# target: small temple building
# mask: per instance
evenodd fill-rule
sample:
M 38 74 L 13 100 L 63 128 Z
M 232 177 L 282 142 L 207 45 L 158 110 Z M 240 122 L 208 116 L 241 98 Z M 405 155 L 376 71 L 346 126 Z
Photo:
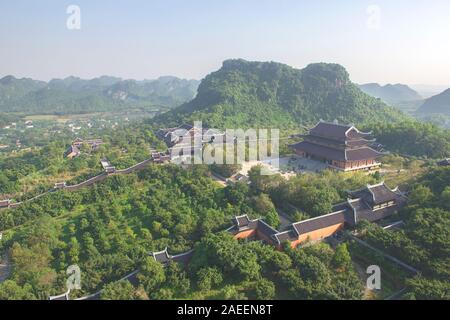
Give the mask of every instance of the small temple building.
M 332 168 L 343 171 L 349 171 L 367 169 L 372 169 L 381 165 L 375 160 L 384 154 L 369 146 L 374 144 L 375 140 L 370 138 L 371 132 L 362 132 L 352 125 L 345 125 L 334 122 L 326 122 L 322 120 L 309 130 L 308 134 L 302 135 L 303 141 L 289 146 L 294 149 L 296 154 L 306 158 L 314 159 L 325 162 Z

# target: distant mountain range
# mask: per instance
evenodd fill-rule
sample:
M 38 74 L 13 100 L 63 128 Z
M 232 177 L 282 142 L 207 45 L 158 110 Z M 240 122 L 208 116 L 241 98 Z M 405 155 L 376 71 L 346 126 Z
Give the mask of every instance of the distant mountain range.
M 149 110 L 154 110 L 158 108 L 172 108 L 192 99 L 196 93 L 199 81 L 181 79 L 170 76 L 166 76 L 153 80 L 136 81 L 107 76 L 86 80 L 75 77 L 68 77 L 64 79 L 55 79 L 48 82 L 40 81 L 27 78 L 18 79 L 12 76 L 6 76 L 0 80 L 0 112 L 20 112 L 36 114 L 59 114 L 113 111 L 122 111 L 128 108 L 139 108 Z
M 425 102 L 421 105 L 417 111 L 417 113 L 422 115 L 425 114 L 429 115 L 432 114 L 440 114 L 450 116 L 450 89 L 448 89 L 443 92 L 437 95 L 431 97 L 425 100 Z
M 389 104 L 393 105 L 404 102 L 419 101 L 423 99 L 416 91 L 412 89 L 408 86 L 403 84 L 389 84 L 382 86 L 376 83 L 369 83 L 365 84 L 359 85 L 360 89 L 364 92 L 374 97 L 379 98 L 385 102 Z
M 438 94 L 444 91 L 448 88 L 450 87 L 450 86 L 437 85 L 417 84 L 413 84 L 409 85 L 409 87 L 416 91 L 425 99 Z
M 202 120 L 206 126 L 217 128 L 250 127 L 276 127 L 280 128 L 295 127 L 314 123 L 321 119 L 331 121 L 336 119 L 345 123 L 362 123 L 368 121 L 384 120 L 389 121 L 405 117 L 402 113 L 363 92 L 349 80 L 349 76 L 345 68 L 337 64 L 318 63 L 309 65 L 303 69 L 296 69 L 284 64 L 273 62 L 252 62 L 239 59 L 225 60 L 220 69 L 210 74 L 200 83 L 196 97 L 192 100 L 156 118 L 162 125 L 176 125 L 183 122 L 192 122 L 196 120 Z

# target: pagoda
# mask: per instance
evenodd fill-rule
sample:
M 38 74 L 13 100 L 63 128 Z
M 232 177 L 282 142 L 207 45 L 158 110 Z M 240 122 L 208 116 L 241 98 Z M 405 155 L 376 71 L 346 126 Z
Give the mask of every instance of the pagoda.
M 375 139 L 370 138 L 371 132 L 362 132 L 352 125 L 348 125 L 338 124 L 337 121 L 333 122 L 326 122 L 321 119 L 314 127 L 310 129 L 308 134 L 302 135 L 303 141 L 289 146 L 300 156 L 325 162 L 332 168 L 343 171 L 350 171 L 367 169 L 368 170 L 378 167 L 380 164 L 375 160 L 384 154 L 369 146 L 375 144 Z

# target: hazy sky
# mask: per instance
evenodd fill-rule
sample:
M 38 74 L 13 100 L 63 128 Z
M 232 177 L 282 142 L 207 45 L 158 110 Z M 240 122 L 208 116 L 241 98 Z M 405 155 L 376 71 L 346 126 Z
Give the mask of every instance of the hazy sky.
M 362 83 L 366 82 L 450 85 L 450 0 L 443 0 L 345 1 L 257 0 L 122 0 L 117 1 L 85 0 L 41 0 L 37 1 L 15 0 L 0 2 L 0 76 L 12 74 L 18 77 L 29 77 L 47 80 L 51 78 L 72 75 L 89 78 L 105 74 L 137 79 L 154 78 L 163 75 L 174 75 L 187 78 L 201 78 L 220 67 L 222 60 L 230 58 L 282 62 L 298 68 L 313 62 L 334 62 L 344 65 L 355 82 Z M 78 5 L 81 10 L 81 30 L 69 30 L 65 24 L 69 16 L 66 12 L 68 5 Z

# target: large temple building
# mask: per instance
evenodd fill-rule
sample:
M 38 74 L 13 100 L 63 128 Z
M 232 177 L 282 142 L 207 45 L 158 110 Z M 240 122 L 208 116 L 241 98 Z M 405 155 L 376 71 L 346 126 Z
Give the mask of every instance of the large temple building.
M 375 141 L 375 139 L 370 139 L 370 132 L 362 132 L 352 125 L 344 125 L 336 123 L 325 122 L 321 120 L 314 127 L 310 129 L 308 134 L 303 136 L 303 141 L 289 146 L 294 149 L 297 154 L 303 157 L 314 159 L 325 162 L 332 168 L 344 171 L 349 171 L 367 169 L 373 169 L 381 164 L 375 160 L 384 154 L 370 147 Z

